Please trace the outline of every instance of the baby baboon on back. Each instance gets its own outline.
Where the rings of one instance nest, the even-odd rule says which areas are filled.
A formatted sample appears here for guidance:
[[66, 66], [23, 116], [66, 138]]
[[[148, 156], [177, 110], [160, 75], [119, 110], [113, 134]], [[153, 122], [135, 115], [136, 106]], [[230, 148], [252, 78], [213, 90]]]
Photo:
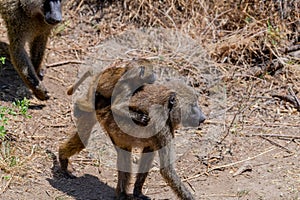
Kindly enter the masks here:
[[[8, 37], [10, 45], [9, 48], [10, 54], [10, 58], [16, 70], [24, 82], [33, 92], [36, 97], [41, 100], [47, 100], [49, 97], [45, 88], [40, 79], [44, 78], [41, 69], [41, 64], [44, 54], [48, 37], [52, 28], [57, 24], [62, 21], [61, 4], [61, 0], [17, 0], [2, 0], [0, 3], [0, 13], [6, 24]], [[30, 52], [30, 59], [24, 47], [26, 42], [29, 42]]]
[[[148, 84], [143, 87], [133, 95], [129, 102], [129, 112], [137, 113], [140, 117], [131, 120], [138, 123], [128, 123], [130, 120], [126, 117], [120, 117], [115, 115], [110, 106], [102, 107], [96, 110], [97, 118], [101, 125], [110, 137], [117, 151], [118, 182], [116, 191], [118, 199], [130, 199], [127, 193], [131, 172], [131, 152], [133, 148], [137, 147], [142, 149], [142, 155], [140, 161], [139, 172], [137, 175], [133, 193], [134, 197], [140, 199], [150, 199], [142, 194], [142, 188], [154, 157], [154, 151], [158, 151], [160, 159], [161, 170], [160, 171], [163, 177], [180, 199], [194, 199], [193, 197], [177, 175], [173, 165], [174, 157], [174, 148], [172, 140], [174, 137], [174, 132], [181, 124], [185, 126], [197, 126], [205, 120], [205, 117], [198, 106], [197, 101], [197, 97], [192, 89], [183, 83], [172, 81], [165, 85], [155, 84]], [[75, 138], [71, 145], [65, 145], [60, 148], [60, 152], [66, 152], [75, 145]], [[69, 157], [61, 157], [60, 153], [60, 161], [63, 166], [67, 162]], [[170, 85], [174, 90], [168, 89]], [[131, 114], [126, 115], [131, 117]]]
[[[110, 98], [112, 95], [114, 90], [119, 90], [116, 92], [120, 92], [126, 90], [131, 94], [140, 87], [147, 83], [152, 83], [155, 81], [156, 77], [153, 70], [153, 66], [151, 61], [146, 59], [138, 58], [140, 59], [135, 59], [125, 62], [125, 66], [117, 68], [116, 70], [114, 66], [107, 69], [102, 73], [101, 73], [99, 77], [99, 81], [96, 90], [96, 94], [100, 94], [106, 98]], [[115, 86], [119, 85], [119, 87]]]

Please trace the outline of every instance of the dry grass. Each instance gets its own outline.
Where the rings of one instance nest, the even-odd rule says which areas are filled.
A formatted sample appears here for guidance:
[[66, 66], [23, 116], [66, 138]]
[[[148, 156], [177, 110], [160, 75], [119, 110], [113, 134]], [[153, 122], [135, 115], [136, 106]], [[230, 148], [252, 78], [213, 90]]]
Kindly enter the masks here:
[[[221, 63], [226, 63], [243, 66], [268, 65], [274, 65], [278, 69], [277, 62], [281, 65], [292, 63], [292, 58], [287, 56], [287, 52], [291, 50], [290, 46], [299, 45], [300, 36], [299, 33], [300, 21], [300, 2], [296, 0], [286, 1], [263, 1], [255, 0], [251, 1], [247, 0], [238, 2], [233, 0], [226, 1], [218, 0], [209, 1], [201, 0], [166, 0], [162, 1], [142, 0], [131, 1], [127, 0], [119, 1], [91, 1], [71, 1], [71, 9], [85, 13], [94, 12], [94, 17], [91, 17], [91, 23], [95, 23], [101, 31], [107, 30], [107, 33], [117, 33], [112, 30], [117, 30], [130, 24], [140, 27], [161, 27], [178, 29], [189, 34], [201, 42], [205, 46], [214, 60]], [[96, 14], [98, 9], [102, 9], [100, 16]], [[108, 22], [103, 22], [102, 18], [110, 19]], [[114, 16], [114, 20], [110, 18]], [[299, 57], [295, 60], [299, 61]]]
[[[230, 79], [234, 78], [237, 74], [247, 79], [252, 78], [262, 78], [266, 75], [273, 75], [280, 70], [284, 68], [288, 70], [293, 74], [295, 70], [299, 71], [298, 66], [300, 59], [300, 4], [299, 0], [284, 1], [269, 0], [271, 1], [247, 0], [238, 2], [233, 0], [226, 1], [220, 0], [207, 1], [203, 0], [163, 0], [159, 1], [145, 0], [138, 0], [134, 1], [124, 0], [101, 0], [75, 0], [67, 2], [69, 10], [67, 13], [69, 19], [75, 24], [81, 23], [87, 25], [86, 27], [92, 27], [91, 30], [85, 30], [80, 39], [81, 53], [86, 53], [85, 46], [91, 47], [99, 44], [108, 37], [112, 35], [117, 35], [127, 30], [131, 30], [135, 28], [154, 27], [161, 27], [180, 31], [187, 34], [193, 38], [204, 48], [208, 55], [221, 70], [226, 72], [226, 76]], [[97, 36], [91, 38], [87, 33], [91, 31], [97, 32]]]

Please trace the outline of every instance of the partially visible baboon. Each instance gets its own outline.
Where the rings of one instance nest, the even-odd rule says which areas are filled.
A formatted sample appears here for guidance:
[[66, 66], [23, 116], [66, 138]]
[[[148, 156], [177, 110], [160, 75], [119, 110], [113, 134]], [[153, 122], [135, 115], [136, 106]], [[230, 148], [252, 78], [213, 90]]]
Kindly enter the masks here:
[[[110, 105], [104, 107], [96, 108], [96, 115], [98, 120], [111, 139], [117, 151], [118, 183], [116, 191], [118, 199], [130, 199], [127, 193], [131, 174], [131, 152], [133, 148], [137, 147], [142, 149], [142, 155], [140, 161], [139, 172], [137, 175], [133, 193], [134, 197], [138, 199], [150, 199], [142, 193], [142, 188], [151, 166], [154, 156], [154, 152], [158, 151], [160, 159], [161, 170], [160, 171], [163, 177], [176, 194], [182, 199], [190, 200], [194, 199], [192, 195], [177, 175], [173, 165], [174, 157], [174, 148], [172, 140], [174, 137], [174, 132], [181, 124], [185, 126], [199, 126], [206, 118], [198, 106], [198, 99], [193, 90], [182, 82], [173, 81], [164, 85], [158, 84], [147, 84], [134, 93], [129, 102], [129, 107], [128, 111], [139, 117], [132, 119], [136, 123], [127, 123], [131, 120], [125, 117], [116, 117], [112, 110]], [[60, 146], [59, 153], [59, 157], [62, 170], [67, 171], [69, 157], [71, 156], [70, 151], [72, 151], [82, 144], [78, 140], [78, 135], [71, 138], [68, 142]], [[131, 117], [131, 114], [126, 115]], [[97, 99], [95, 103], [97, 106]]]
[[[6, 0], [2, 0], [0, 3], [0, 13], [6, 24], [9, 43], [10, 58], [16, 70], [24, 82], [33, 92], [36, 97], [41, 100], [45, 100], [49, 99], [48, 93], [41, 81], [44, 75], [41, 69], [41, 64], [44, 54], [48, 37], [52, 28], [57, 24], [62, 21], [61, 0]], [[30, 59], [25, 49], [25, 43], [29, 42], [30, 54]]]

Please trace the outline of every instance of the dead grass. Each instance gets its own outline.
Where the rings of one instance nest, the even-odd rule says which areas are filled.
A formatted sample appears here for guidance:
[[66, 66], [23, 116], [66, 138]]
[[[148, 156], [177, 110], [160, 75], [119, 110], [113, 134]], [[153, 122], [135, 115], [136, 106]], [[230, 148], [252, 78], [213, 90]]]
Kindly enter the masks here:
[[[276, 70], [284, 65], [299, 61], [299, 57], [294, 59], [286, 55], [293, 45], [299, 45], [300, 9], [299, 1], [295, 0], [282, 2], [283, 1], [242, 1], [238, 2], [233, 0], [228, 1], [216, 0], [211, 1], [197, 0], [167, 0], [161, 1], [143, 0], [131, 1], [127, 0], [119, 1], [93, 1], [71, 1], [70, 6], [72, 10], [78, 11], [83, 14], [93, 14], [89, 23], [93, 23], [101, 32], [106, 32], [110, 34], [118, 33], [129, 24], [140, 27], [160, 27], [177, 29], [187, 33], [201, 42], [214, 60], [220, 63], [225, 63], [247, 67], [258, 66], [262, 68], [262, 73]], [[260, 72], [255, 75], [261, 75]]]

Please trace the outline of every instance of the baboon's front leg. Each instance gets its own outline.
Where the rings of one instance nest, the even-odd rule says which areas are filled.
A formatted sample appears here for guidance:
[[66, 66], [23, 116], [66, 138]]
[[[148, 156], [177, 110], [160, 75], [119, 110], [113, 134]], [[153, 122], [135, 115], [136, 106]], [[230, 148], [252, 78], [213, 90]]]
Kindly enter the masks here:
[[[23, 31], [21, 30], [12, 30], [8, 29], [8, 35], [10, 43], [10, 52], [11, 60], [15, 68], [19, 75], [27, 86], [29, 87], [37, 98], [41, 100], [45, 100], [49, 99], [48, 93], [46, 89], [42, 83], [39, 79], [37, 75], [34, 67], [24, 47], [25, 46], [25, 42], [22, 35], [20, 36], [20, 33], [16, 33], [15, 31]], [[20, 37], [16, 38], [15, 38], [16, 34]]]
[[44, 72], [41, 69], [41, 64], [43, 59], [46, 46], [49, 33], [45, 33], [43, 34], [38, 36], [34, 38], [34, 39], [30, 44], [30, 51], [31, 61], [38, 76], [41, 80], [42, 80], [44, 76]]
[[169, 142], [167, 145], [159, 150], [160, 163], [161, 167], [160, 172], [163, 177], [168, 184], [173, 190], [180, 199], [185, 200], [194, 200], [193, 196], [192, 195], [186, 187], [181, 181], [174, 168], [173, 162], [175, 161], [174, 158], [175, 154], [174, 149], [172, 142]]

